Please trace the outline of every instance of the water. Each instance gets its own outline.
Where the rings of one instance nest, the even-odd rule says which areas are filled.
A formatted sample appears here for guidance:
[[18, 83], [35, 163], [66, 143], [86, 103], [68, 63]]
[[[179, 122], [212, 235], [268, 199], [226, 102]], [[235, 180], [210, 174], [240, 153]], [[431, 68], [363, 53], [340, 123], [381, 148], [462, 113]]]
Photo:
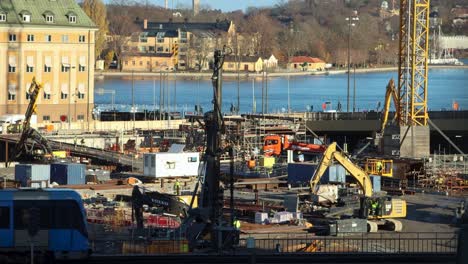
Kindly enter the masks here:
[[[347, 74], [338, 74], [334, 75], [291, 77], [289, 83], [291, 111], [305, 111], [313, 107], [313, 111], [320, 111], [323, 102], [327, 101], [331, 102], [333, 108], [337, 109], [338, 101], [342, 106], [342, 110], [346, 112]], [[438, 68], [429, 70], [428, 94], [429, 110], [450, 109], [455, 99], [463, 110], [468, 108], [468, 68]], [[193, 111], [196, 103], [200, 104], [205, 111], [211, 109], [212, 93], [213, 89], [210, 80], [177, 80], [177, 82], [170, 81], [168, 85], [170, 89], [169, 96], [170, 111]], [[390, 78], [397, 79], [397, 72], [381, 72], [356, 74], [356, 110], [366, 110], [375, 109], [379, 101], [383, 105], [386, 86]], [[115, 90], [115, 103], [118, 110], [128, 110], [131, 103], [132, 81], [118, 78], [107, 78], [103, 80], [96, 80], [95, 88], [103, 88], [107, 90]], [[288, 105], [288, 84], [287, 77], [270, 77], [268, 81], [268, 111], [273, 112], [287, 111]], [[155, 79], [155, 87], [153, 91], [153, 80], [135, 80], [134, 97], [138, 110], [147, 109], [153, 109], [153, 103], [156, 102], [156, 110], [159, 105], [159, 79]], [[252, 79], [240, 81], [240, 112], [253, 112]], [[223, 87], [223, 111], [229, 111], [231, 104], [237, 105], [237, 82], [233, 80], [225, 80]], [[256, 112], [261, 112], [262, 79], [258, 78], [254, 80], [255, 90]], [[95, 94], [95, 103], [102, 108], [110, 107], [112, 97], [108, 94], [103, 95]], [[350, 110], [352, 110], [353, 76], [351, 76], [350, 91]]]

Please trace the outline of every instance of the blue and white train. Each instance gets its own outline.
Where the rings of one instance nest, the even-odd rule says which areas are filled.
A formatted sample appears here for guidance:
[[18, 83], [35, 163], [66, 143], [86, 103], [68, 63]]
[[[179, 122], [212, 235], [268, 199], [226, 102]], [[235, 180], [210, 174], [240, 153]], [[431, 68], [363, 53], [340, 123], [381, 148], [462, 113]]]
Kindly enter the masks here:
[[57, 259], [80, 259], [87, 258], [90, 253], [90, 248], [88, 240], [86, 217], [86, 213], [80, 196], [75, 190], [55, 189], [8, 189], [0, 191], [0, 254], [6, 254], [26, 252], [30, 251], [30, 243], [31, 239], [28, 230], [28, 215], [33, 207], [38, 216], [36, 220], [37, 232], [33, 239], [34, 249], [47, 254], [52, 255]]

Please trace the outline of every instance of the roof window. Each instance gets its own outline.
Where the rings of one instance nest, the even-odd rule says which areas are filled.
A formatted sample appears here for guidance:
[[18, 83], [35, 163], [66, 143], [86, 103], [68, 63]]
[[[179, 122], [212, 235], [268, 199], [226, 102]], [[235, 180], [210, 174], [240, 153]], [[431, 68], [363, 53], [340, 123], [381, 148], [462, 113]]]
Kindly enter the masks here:
[[27, 23], [31, 22], [31, 13], [29, 11], [25, 10], [21, 11], [20, 13], [22, 21]]
[[53, 23], [54, 21], [54, 15], [51, 11], [48, 11], [44, 12], [45, 21], [48, 23]]
[[5, 13], [0, 13], [0, 22], [5, 22], [7, 17]]
[[76, 13], [75, 13], [71, 11], [66, 14], [66, 15], [68, 18], [69, 23], [76, 23], [77, 21], [77, 17]]

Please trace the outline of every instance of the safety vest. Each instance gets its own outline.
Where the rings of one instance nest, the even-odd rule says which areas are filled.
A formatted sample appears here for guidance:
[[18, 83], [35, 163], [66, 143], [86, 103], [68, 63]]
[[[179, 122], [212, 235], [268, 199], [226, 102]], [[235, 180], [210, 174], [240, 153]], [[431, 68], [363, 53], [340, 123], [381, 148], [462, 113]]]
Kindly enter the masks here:
[[233, 225], [236, 229], [240, 229], [241, 225], [241, 222], [239, 220], [235, 220], [233, 223]]

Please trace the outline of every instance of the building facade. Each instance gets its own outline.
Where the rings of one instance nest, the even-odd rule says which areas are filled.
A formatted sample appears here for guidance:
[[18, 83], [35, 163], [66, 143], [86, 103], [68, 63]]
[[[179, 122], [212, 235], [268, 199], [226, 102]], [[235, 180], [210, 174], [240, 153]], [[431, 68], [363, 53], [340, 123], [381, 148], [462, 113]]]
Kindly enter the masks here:
[[28, 90], [34, 76], [43, 87], [37, 100], [37, 114], [38, 122], [89, 121], [93, 107], [95, 50], [94, 45], [95, 25], [74, 0], [36, 0], [32, 1], [16, 0], [2, 1], [0, 8], [0, 115], [7, 114], [24, 114], [29, 104], [29, 97]]
[[318, 58], [311, 57], [305, 56], [297, 56], [291, 58], [291, 62], [288, 64], [289, 69], [300, 71], [321, 71], [326, 69], [326, 63], [322, 60]]
[[[221, 48], [229, 42], [230, 38], [235, 32], [235, 25], [230, 21], [202, 22], [163, 22], [149, 21], [145, 19], [134, 21], [141, 30], [132, 35], [124, 48], [124, 52], [122, 60], [123, 65], [122, 69], [128, 71], [148, 71], [149, 68], [153, 71], [179, 69], [177, 70], [198, 69], [206, 69], [212, 59], [214, 48], [218, 47]], [[164, 60], [170, 55], [173, 67], [141, 67], [145, 65], [133, 65], [134, 58], [137, 57], [146, 61], [154, 60], [155, 56], [161, 58], [156, 60]]]
[[227, 71], [228, 72], [236, 71], [238, 70], [242, 72], [258, 72], [256, 73], [263, 71], [263, 62], [262, 58], [253, 56], [226, 56], [224, 62], [223, 66], [223, 70]]

